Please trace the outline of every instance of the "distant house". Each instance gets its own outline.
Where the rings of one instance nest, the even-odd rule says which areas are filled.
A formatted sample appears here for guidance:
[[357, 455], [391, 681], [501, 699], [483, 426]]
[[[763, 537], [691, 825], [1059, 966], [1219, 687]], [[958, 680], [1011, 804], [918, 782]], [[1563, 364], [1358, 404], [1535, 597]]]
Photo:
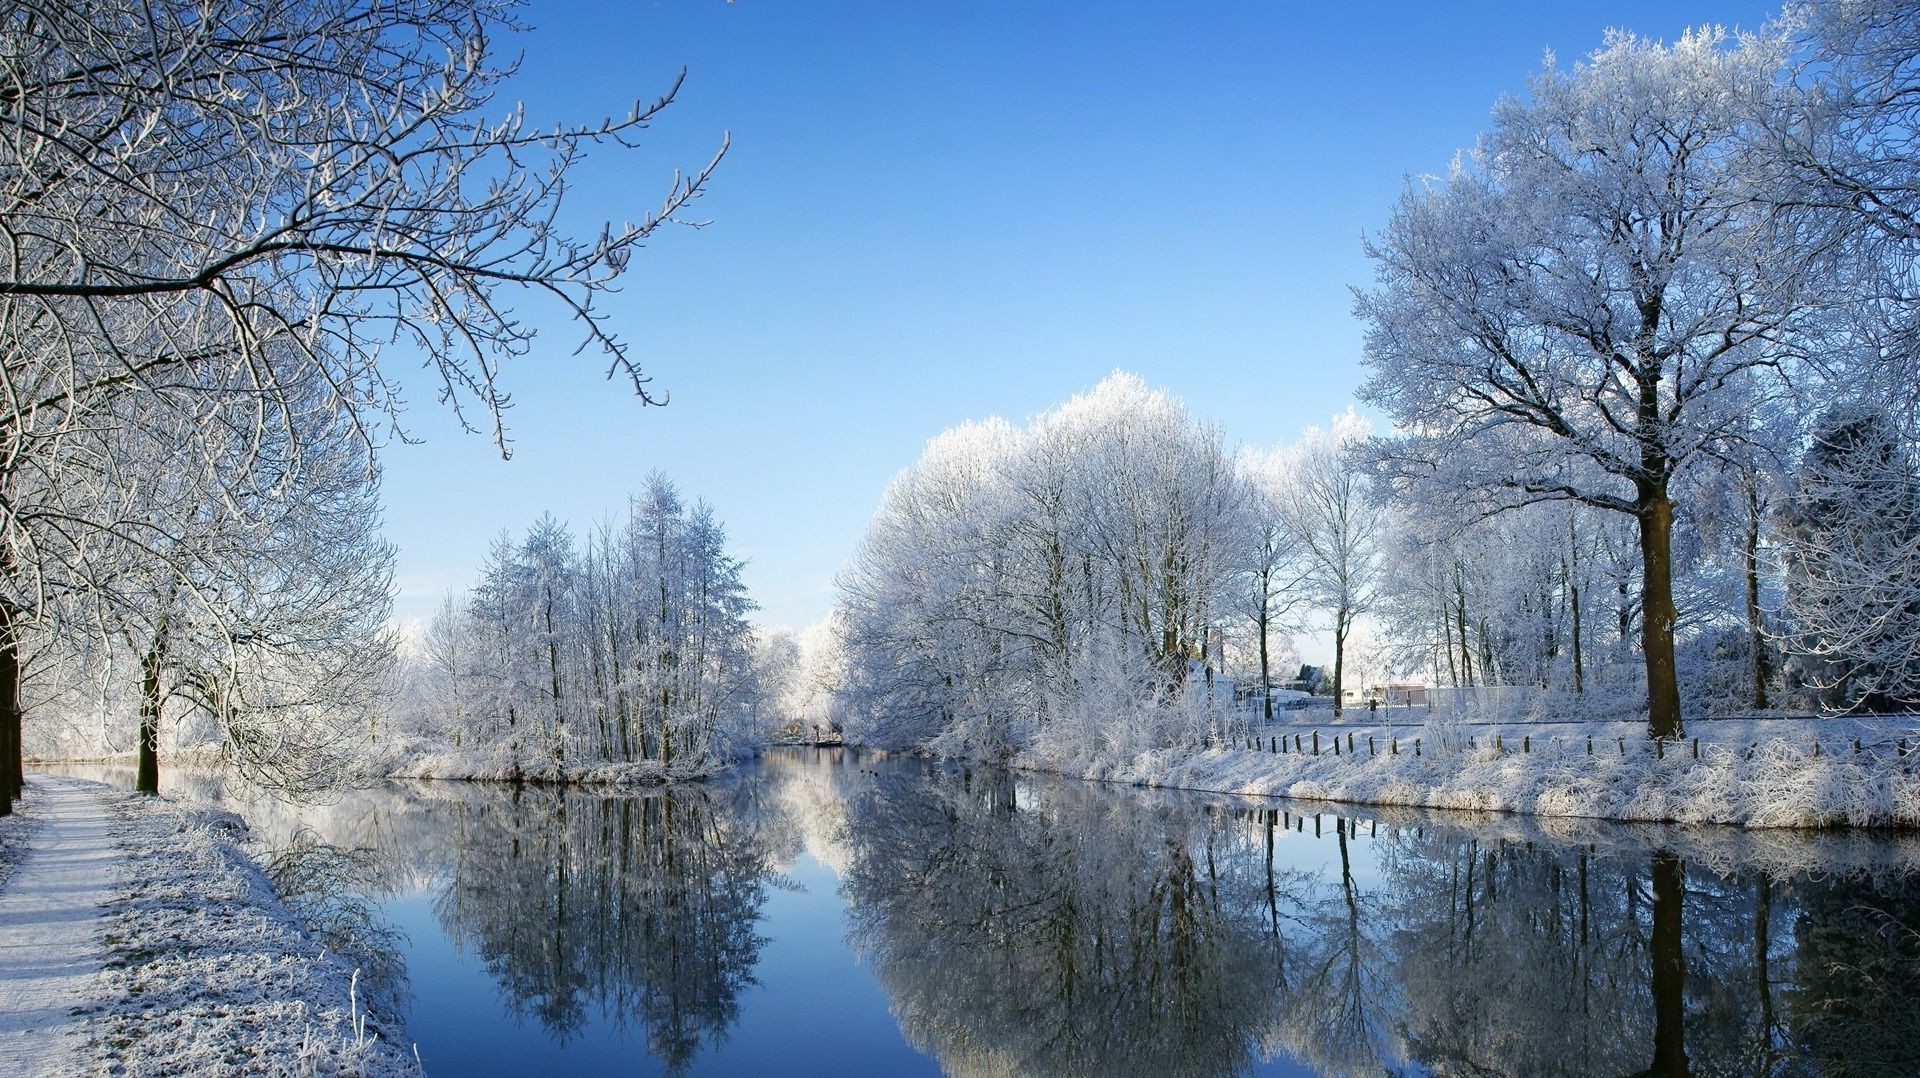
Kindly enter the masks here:
[[1234, 680], [1214, 670], [1199, 660], [1190, 658], [1186, 662], [1186, 673], [1183, 686], [1183, 690], [1189, 699], [1198, 698], [1206, 700], [1217, 706], [1230, 706], [1237, 695]]
[[1319, 666], [1303, 664], [1295, 678], [1282, 684], [1285, 689], [1310, 694], [1319, 694], [1324, 690], [1327, 677], [1324, 668]]

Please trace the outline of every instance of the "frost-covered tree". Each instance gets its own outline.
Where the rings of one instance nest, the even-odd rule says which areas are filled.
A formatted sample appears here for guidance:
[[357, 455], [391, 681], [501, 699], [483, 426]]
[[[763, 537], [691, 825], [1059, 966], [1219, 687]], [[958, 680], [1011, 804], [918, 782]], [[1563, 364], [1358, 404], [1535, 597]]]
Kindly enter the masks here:
[[[392, 552], [379, 535], [378, 474], [369, 448], [346, 414], [330, 407], [324, 387], [313, 386], [266, 412], [254, 394], [190, 382], [125, 397], [64, 438], [61, 455], [74, 464], [40, 479], [33, 512], [64, 505], [74, 512], [68, 527], [41, 535], [40, 602], [23, 638], [40, 655], [79, 655], [68, 687], [95, 700], [100, 723], [89, 738], [95, 750], [121, 743], [129, 720], [138, 715], [136, 788], [157, 793], [159, 743], [215, 745], [239, 769], [267, 785], [296, 788], [337, 782], [368, 737], [373, 706], [385, 684]], [[49, 722], [74, 719], [71, 701], [47, 711]], [[43, 685], [36, 698], [51, 704]]]
[[823, 733], [839, 729], [841, 724], [833, 706], [833, 694], [844, 677], [844, 654], [833, 621], [825, 620], [801, 630], [777, 629], [758, 634], [754, 662], [769, 730], [790, 734]]
[[1370, 435], [1370, 426], [1350, 409], [1336, 417], [1329, 429], [1310, 428], [1291, 450], [1286, 477], [1279, 491], [1280, 510], [1285, 526], [1302, 551], [1306, 565], [1303, 583], [1313, 602], [1329, 616], [1335, 647], [1333, 679], [1334, 715], [1342, 713], [1347, 641], [1357, 619], [1368, 612], [1379, 595], [1377, 540], [1381, 513], [1371, 494], [1371, 481], [1357, 452]]
[[1201, 689], [1187, 684], [1190, 666], [1210, 678], [1221, 656], [1221, 630], [1235, 612], [1230, 592], [1241, 569], [1241, 486], [1215, 432], [1195, 423], [1178, 402], [1132, 375], [1118, 374], [1020, 429], [999, 420], [964, 425], [932, 439], [919, 462], [894, 480], [841, 584], [840, 629], [847, 671], [840, 695], [861, 738], [884, 743], [929, 746], [956, 753], [996, 756], [1041, 739], [1067, 745], [1117, 737], [1114, 726], [1066, 731], [1058, 722], [1101, 700], [1127, 705], [1143, 699], [1178, 700]]
[[379, 534], [378, 473], [364, 447], [338, 412], [300, 414], [289, 441], [273, 452], [274, 465], [249, 464], [250, 486], [218, 490], [223, 502], [202, 501], [195, 514], [201, 526], [155, 529], [170, 545], [164, 553], [152, 546], [129, 560], [137, 571], [89, 593], [112, 604], [102, 615], [118, 622], [130, 648], [140, 656], [138, 790], [158, 792], [158, 727], [169, 706], [206, 721], [225, 759], [259, 785], [300, 791], [341, 782], [368, 738], [386, 680], [392, 647], [385, 625], [391, 602], [392, 549]]
[[1304, 600], [1302, 585], [1310, 570], [1305, 548], [1288, 517], [1287, 491], [1293, 479], [1295, 456], [1282, 448], [1268, 451], [1243, 450], [1236, 460], [1236, 471], [1243, 488], [1243, 517], [1236, 527], [1242, 534], [1239, 570], [1243, 582], [1233, 593], [1250, 624], [1255, 638], [1263, 721], [1272, 722], [1272, 644], [1276, 633], [1285, 631], [1290, 614]]
[[21, 3], [0, 14], [0, 325], [8, 343], [0, 367], [8, 392], [0, 414], [0, 700], [0, 815], [19, 791], [21, 632], [37, 627], [72, 580], [90, 533], [115, 531], [118, 519], [74, 500], [114, 464], [79, 453], [86, 435], [121, 412], [125, 398], [205, 385], [250, 394], [267, 416], [316, 383], [368, 445], [388, 430], [399, 399], [384, 353], [394, 345], [409, 365], [424, 355], [448, 405], [501, 442], [502, 360], [527, 353], [535, 330], [512, 311], [516, 296], [539, 296], [578, 318], [587, 339], [644, 398], [647, 381], [593, 306], [646, 237], [698, 193], [712, 166], [672, 183], [660, 208], [638, 222], [579, 241], [558, 223], [571, 169], [594, 143], [628, 146], [673, 94], [608, 124], [535, 130], [517, 113], [488, 116], [504, 76], [495, 39], [515, 27], [513, 5], [485, 0], [272, 0], [212, 6], [189, 0], [85, 0], [79, 3]]
[[1841, 405], [1822, 416], [1795, 477], [1793, 493], [1785, 509], [1788, 635], [1802, 661], [1797, 664], [1830, 705], [1842, 709], [1887, 710], [1920, 702], [1920, 476], [1911, 447], [1902, 443], [1886, 415], [1873, 407]]
[[[1774, 181], [1766, 196], [1803, 239], [1801, 259], [1823, 265], [1834, 277], [1848, 317], [1846, 338], [1826, 345], [1853, 360], [1846, 391], [1855, 395], [1871, 385], [1896, 417], [1911, 428], [1919, 420], [1911, 390], [1920, 371], [1920, 256], [1920, 150], [1914, 135], [1920, 128], [1920, 6], [1909, 0], [1817, 0], [1789, 11], [1802, 35], [1809, 83], [1816, 91], [1797, 108], [1765, 113], [1762, 149], [1774, 167]], [[1837, 259], [1826, 258], [1827, 246], [1840, 252]]]
[[545, 515], [520, 540], [504, 533], [495, 543], [466, 602], [449, 601], [426, 631], [415, 680], [424, 690], [411, 701], [407, 725], [474, 757], [500, 775], [554, 774], [571, 765], [650, 763], [698, 772], [732, 756], [759, 736], [757, 709], [765, 697], [754, 658], [756, 636], [745, 618], [754, 608], [741, 580], [742, 562], [727, 552], [725, 531], [706, 504], [686, 505], [673, 483], [656, 473], [644, 494], [631, 499], [627, 519], [606, 521], [578, 545], [561, 523]]
[[1386, 410], [1406, 433], [1389, 447], [1401, 477], [1482, 493], [1495, 508], [1563, 498], [1627, 516], [1638, 530], [1639, 606], [1651, 736], [1675, 736], [1682, 720], [1676, 671], [1673, 532], [1678, 481], [1715, 448], [1738, 439], [1745, 407], [1776, 392], [1797, 322], [1813, 302], [1799, 261], [1777, 256], [1775, 220], [1755, 196], [1755, 116], [1791, 102], [1780, 41], [1706, 30], [1666, 46], [1617, 32], [1586, 62], [1566, 71], [1552, 64], [1532, 80], [1528, 100], [1503, 99], [1490, 132], [1442, 181], [1408, 188], [1384, 230], [1366, 245], [1377, 266], [1377, 285], [1359, 296], [1355, 309], [1367, 322], [1365, 399]]

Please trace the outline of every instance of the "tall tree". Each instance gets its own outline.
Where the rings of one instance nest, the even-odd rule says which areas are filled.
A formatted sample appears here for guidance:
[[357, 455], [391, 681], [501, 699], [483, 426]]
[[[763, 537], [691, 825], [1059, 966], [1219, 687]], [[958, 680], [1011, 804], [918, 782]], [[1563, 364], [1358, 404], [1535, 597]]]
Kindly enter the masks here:
[[1302, 597], [1300, 589], [1307, 572], [1301, 541], [1288, 524], [1284, 493], [1290, 480], [1290, 454], [1277, 450], [1269, 452], [1243, 451], [1236, 460], [1236, 470], [1244, 488], [1240, 573], [1245, 581], [1238, 594], [1255, 633], [1263, 720], [1269, 724], [1273, 718], [1271, 640]]
[[1307, 564], [1304, 582], [1315, 603], [1328, 613], [1336, 647], [1332, 682], [1335, 717], [1342, 713], [1347, 644], [1357, 618], [1367, 613], [1377, 598], [1380, 583], [1378, 575], [1380, 511], [1371, 498], [1371, 482], [1356, 454], [1371, 432], [1367, 424], [1349, 409], [1326, 430], [1310, 429], [1291, 450], [1287, 478], [1280, 491], [1281, 513]]
[[[931, 440], [921, 460], [894, 480], [841, 584], [847, 678], [841, 696], [867, 725], [856, 736], [968, 755], [999, 755], [1047, 739], [1064, 748], [1094, 740], [1133, 743], [1110, 723], [1098, 731], [1061, 732], [1057, 717], [1084, 713], [1096, 698], [1180, 702], [1189, 692], [1188, 669], [1209, 670], [1241, 567], [1239, 526], [1243, 489], [1215, 431], [1195, 422], [1178, 401], [1129, 374], [1118, 373], [1019, 430], [1000, 420], [965, 424]], [[1142, 737], [1163, 739], [1192, 714], [1160, 708]]]
[[1638, 531], [1642, 639], [1651, 737], [1674, 737], [1682, 731], [1674, 646], [1673, 545], [1676, 479], [1711, 448], [1740, 438], [1741, 405], [1775, 391], [1787, 341], [1811, 299], [1799, 262], [1775, 257], [1773, 219], [1753, 197], [1753, 118], [1793, 91], [1780, 81], [1784, 49], [1775, 39], [1745, 38], [1730, 45], [1720, 31], [1707, 29], [1665, 46], [1616, 32], [1588, 62], [1565, 72], [1552, 64], [1532, 80], [1530, 100], [1504, 99], [1479, 147], [1432, 187], [1409, 187], [1383, 232], [1366, 245], [1377, 266], [1377, 286], [1357, 297], [1356, 312], [1368, 322], [1365, 359], [1372, 372], [1361, 396], [1389, 412], [1407, 433], [1389, 447], [1400, 476], [1485, 492], [1495, 507], [1569, 498], [1632, 518]]

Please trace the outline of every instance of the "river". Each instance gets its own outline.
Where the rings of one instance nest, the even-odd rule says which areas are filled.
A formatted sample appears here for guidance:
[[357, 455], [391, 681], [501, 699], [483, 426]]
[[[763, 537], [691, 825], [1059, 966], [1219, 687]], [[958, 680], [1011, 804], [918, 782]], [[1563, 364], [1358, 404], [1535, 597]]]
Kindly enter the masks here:
[[[777, 750], [719, 782], [631, 793], [454, 783], [390, 784], [311, 807], [272, 802], [211, 776], [169, 775], [169, 793], [219, 801], [247, 816], [268, 848], [268, 875], [361, 970], [373, 1004], [399, 1016], [431, 1074], [971, 1074], [1920, 1074], [1920, 835], [1775, 833], [1353, 808], [1144, 790], [832, 750]], [[75, 766], [70, 773], [128, 783], [132, 775]]]

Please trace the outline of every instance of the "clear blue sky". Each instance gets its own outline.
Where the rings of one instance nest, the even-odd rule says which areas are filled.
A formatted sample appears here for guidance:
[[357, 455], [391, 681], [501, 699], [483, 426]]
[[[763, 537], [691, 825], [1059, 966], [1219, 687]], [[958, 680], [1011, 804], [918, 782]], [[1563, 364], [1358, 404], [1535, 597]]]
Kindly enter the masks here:
[[734, 146], [694, 214], [712, 225], [657, 235], [608, 309], [671, 406], [644, 410], [589, 357], [571, 356], [577, 333], [547, 317], [535, 356], [509, 369], [515, 459], [503, 463], [484, 438], [463, 435], [420, 393], [408, 423], [427, 443], [387, 452], [387, 533], [399, 549], [397, 618], [427, 617], [447, 589], [467, 586], [493, 536], [550, 510], [582, 532], [659, 468], [725, 520], [766, 625], [808, 625], [832, 608], [832, 578], [854, 548], [889, 479], [937, 432], [971, 417], [1033, 415], [1123, 367], [1169, 389], [1234, 442], [1281, 443], [1346, 406], [1362, 377], [1349, 289], [1370, 279], [1360, 237], [1381, 225], [1408, 175], [1442, 172], [1456, 150], [1473, 143], [1499, 94], [1520, 91], [1549, 48], [1567, 63], [1596, 49], [1609, 25], [1668, 40], [1702, 22], [1755, 28], [1776, 8], [1755, 3], [1269, 4], [566, 3], [534, 1], [520, 73], [502, 100], [523, 99], [534, 123], [620, 114], [689, 68], [684, 92], [635, 153], [602, 152], [584, 167], [568, 211], [579, 227], [640, 217], [657, 202], [675, 168], [697, 168], [729, 130]]

